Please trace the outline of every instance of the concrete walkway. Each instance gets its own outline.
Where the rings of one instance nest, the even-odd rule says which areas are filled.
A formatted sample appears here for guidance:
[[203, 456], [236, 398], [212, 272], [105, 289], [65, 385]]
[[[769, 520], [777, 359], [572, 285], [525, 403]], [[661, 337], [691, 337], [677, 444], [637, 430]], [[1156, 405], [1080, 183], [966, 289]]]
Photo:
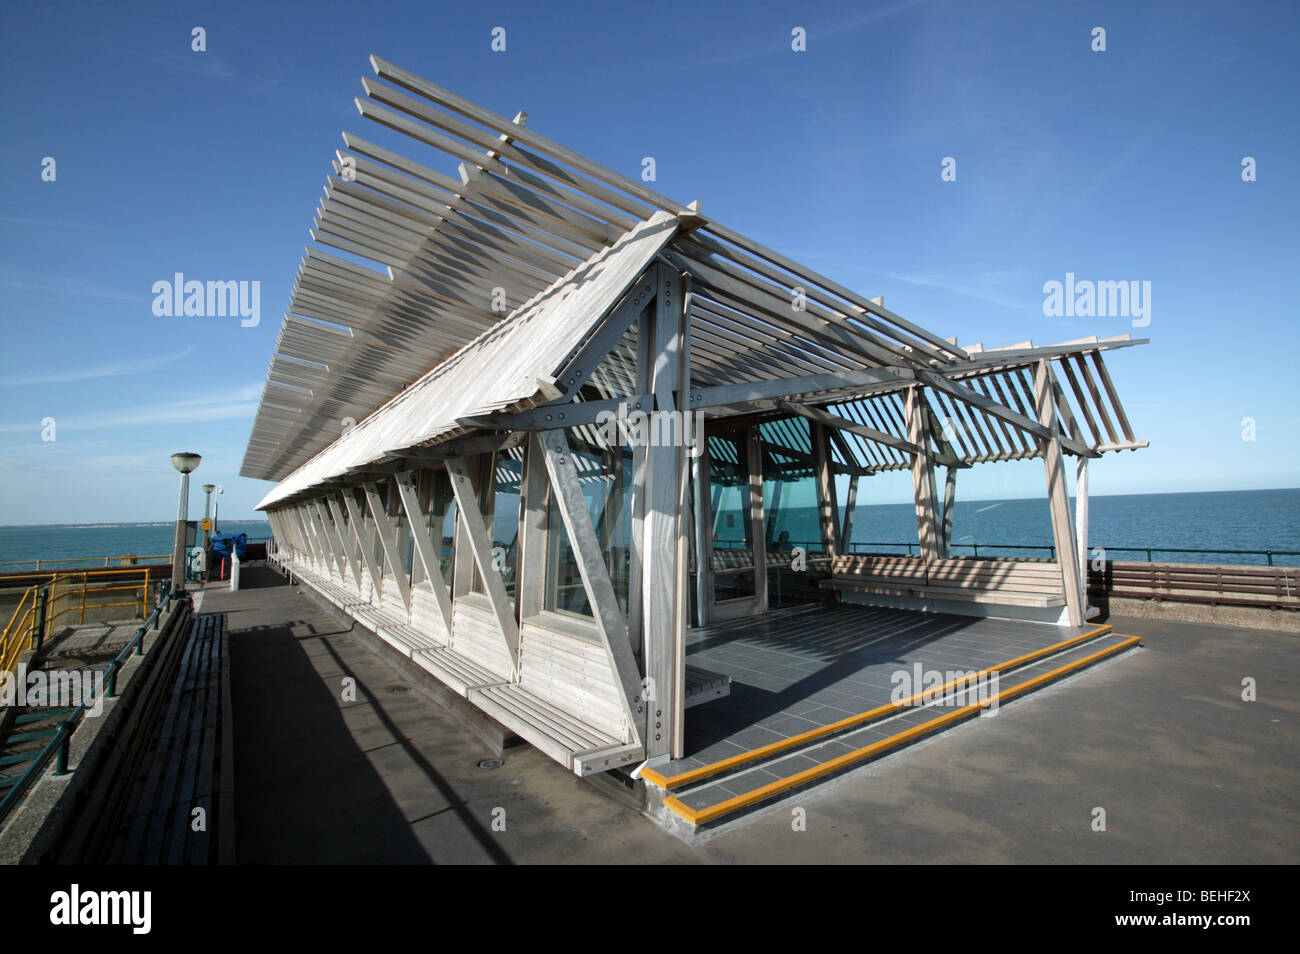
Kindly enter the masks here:
[[[285, 587], [271, 570], [248, 566], [239, 594], [216, 584], [204, 593], [199, 611], [229, 613], [235, 729], [237, 856], [239, 863], [826, 862], [1296, 863], [1300, 858], [1300, 747], [1300, 643], [1294, 635], [1145, 620], [1112, 619], [1117, 631], [1143, 635], [1146, 648], [1026, 698], [980, 720], [773, 806], [689, 846], [527, 746], [508, 749], [502, 768], [477, 767], [490, 753], [439, 706], [373, 652], [302, 587]], [[1242, 702], [1242, 679], [1255, 678], [1259, 701]], [[356, 701], [343, 701], [343, 678], [356, 679]], [[1106, 831], [1093, 831], [1096, 807], [1105, 810]], [[794, 825], [802, 808], [807, 830]]]

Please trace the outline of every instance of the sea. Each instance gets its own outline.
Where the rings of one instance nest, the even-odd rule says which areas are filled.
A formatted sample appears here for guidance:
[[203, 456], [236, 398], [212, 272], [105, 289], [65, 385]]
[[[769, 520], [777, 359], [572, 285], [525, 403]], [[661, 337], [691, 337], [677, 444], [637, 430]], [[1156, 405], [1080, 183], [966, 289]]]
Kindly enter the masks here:
[[[1274, 565], [1300, 566], [1300, 489], [1101, 496], [1089, 500], [1089, 547], [1106, 549], [1106, 559], [1196, 563], [1267, 564], [1271, 550]], [[171, 523], [79, 526], [0, 527], [0, 564], [22, 561], [169, 553], [172, 536]], [[1053, 540], [1046, 499], [958, 500], [953, 514], [953, 555], [1050, 557]], [[857, 550], [880, 552], [916, 552], [917, 531], [913, 504], [860, 504], [855, 511], [852, 545]], [[793, 545], [817, 540], [819, 532], [815, 508], [800, 508], [782, 516], [780, 525]], [[265, 521], [222, 521], [221, 532], [246, 533], [250, 541], [265, 540], [272, 535]], [[727, 528], [720, 528], [719, 538], [727, 537]]]
[[[89, 563], [102, 560], [106, 557], [167, 555], [171, 551], [174, 527], [172, 522], [110, 525], [12, 526], [0, 527], [0, 571], [30, 569], [30, 565], [4, 566], [19, 561], [90, 559]], [[221, 521], [218, 530], [223, 533], [246, 533], [250, 542], [265, 540], [272, 535], [267, 521]]]
[[[1271, 549], [1273, 565], [1300, 566], [1300, 489], [1102, 496], [1089, 497], [1089, 547], [1106, 549], [1105, 560], [1265, 565]], [[1049, 506], [1044, 499], [957, 500], [954, 510], [951, 553], [955, 556], [1006, 556], [1050, 558], [1053, 545]], [[864, 552], [908, 552], [917, 553], [917, 527], [913, 503], [860, 506], [855, 509], [852, 546]], [[809, 508], [781, 522], [793, 543], [818, 540], [817, 512]], [[1187, 553], [1180, 550], [1217, 551]], [[1222, 551], [1256, 551], [1248, 554]]]

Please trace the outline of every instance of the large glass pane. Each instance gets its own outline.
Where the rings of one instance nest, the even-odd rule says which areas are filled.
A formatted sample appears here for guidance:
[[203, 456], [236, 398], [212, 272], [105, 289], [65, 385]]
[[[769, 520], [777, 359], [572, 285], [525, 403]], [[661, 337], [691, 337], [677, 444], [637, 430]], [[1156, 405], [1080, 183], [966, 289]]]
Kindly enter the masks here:
[[438, 468], [427, 472], [429, 503], [429, 530], [434, 546], [438, 552], [440, 569], [445, 583], [450, 586], [452, 582], [454, 561], [453, 557], [456, 505], [449, 475], [444, 468]]
[[[490, 529], [493, 567], [501, 576], [507, 595], [513, 598], [517, 581], [517, 562], [521, 465], [519, 460], [503, 454], [484, 454], [479, 459], [478, 478], [475, 485], [485, 526]], [[474, 592], [487, 593], [476, 563], [473, 570], [471, 588]]]
[[763, 483], [766, 545], [769, 553], [788, 552], [799, 546], [806, 552], [823, 552], [817, 482], [811, 440], [811, 424], [801, 416], [765, 422], [760, 426], [760, 438], [763, 456]]
[[811, 423], [801, 416], [764, 421], [759, 427], [762, 463], [769, 608], [774, 608], [825, 599], [828, 592], [819, 587], [818, 580], [826, 576], [819, 495]]
[[[590, 446], [575, 450], [573, 457], [583, 495], [620, 609], [626, 619], [630, 578], [631, 502], [631, 451], [621, 447], [606, 449]], [[575, 555], [561, 516], [554, 491], [548, 495], [547, 514], [548, 558], [543, 608], [560, 613], [589, 618], [595, 616], [585, 591]]]
[[492, 507], [493, 549], [494, 564], [500, 571], [507, 594], [514, 599], [517, 585], [519, 521], [522, 469], [522, 454], [515, 456], [503, 454], [496, 457], [493, 473], [494, 498]]
[[752, 525], [750, 517], [750, 466], [746, 430], [737, 430], [710, 435], [708, 439], [710, 462], [710, 480], [714, 597], [716, 601], [753, 596], [756, 592], [754, 569]]

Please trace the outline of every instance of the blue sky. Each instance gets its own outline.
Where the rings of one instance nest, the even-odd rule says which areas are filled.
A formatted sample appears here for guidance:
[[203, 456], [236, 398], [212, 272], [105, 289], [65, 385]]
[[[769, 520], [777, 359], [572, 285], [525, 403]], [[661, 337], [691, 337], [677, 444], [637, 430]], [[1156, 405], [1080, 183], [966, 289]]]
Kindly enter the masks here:
[[[167, 456], [185, 448], [205, 455], [195, 481], [224, 485], [223, 515], [245, 518], [271, 485], [237, 477], [264, 375], [322, 186], [343, 130], [385, 141], [353, 107], [373, 52], [507, 116], [526, 109], [531, 127], [633, 177], [655, 156], [659, 189], [866, 294], [912, 320], [965, 343], [1050, 342], [1130, 331], [1153, 339], [1108, 361], [1136, 430], [1152, 447], [1095, 462], [1090, 481], [1095, 495], [1300, 486], [1295, 363], [1300, 202], [1297, 178], [1300, 6], [1292, 3], [953, 3], [933, 2], [594, 5], [393, 3], [40, 4], [3, 11], [4, 146], [0, 151], [0, 524], [171, 519], [177, 480]], [[261, 325], [243, 328], [237, 318], [166, 318], [153, 315], [151, 286], [181, 271], [191, 279], [261, 281]], [[1042, 285], [1070, 272], [1082, 279], [1151, 281], [1151, 325], [1136, 331], [1127, 318], [1045, 318]], [[962, 499], [1042, 495], [1041, 464], [979, 466], [962, 478]], [[880, 480], [872, 501], [907, 500], [906, 482]], [[807, 30], [807, 52], [790, 50], [791, 28]], [[191, 51], [192, 27], [207, 30], [207, 52]], [[494, 26], [506, 28], [506, 53], [489, 49]], [[940, 161], [957, 159], [957, 181], [941, 182]], [[1244, 156], [1257, 160], [1257, 182], [1241, 181]], [[1106, 52], [1090, 49], [1093, 27], [1106, 28]], [[56, 181], [41, 180], [45, 156], [56, 159]], [[1255, 419], [1256, 440], [1241, 440], [1244, 417]], [[55, 441], [42, 440], [42, 419], [55, 419]]]

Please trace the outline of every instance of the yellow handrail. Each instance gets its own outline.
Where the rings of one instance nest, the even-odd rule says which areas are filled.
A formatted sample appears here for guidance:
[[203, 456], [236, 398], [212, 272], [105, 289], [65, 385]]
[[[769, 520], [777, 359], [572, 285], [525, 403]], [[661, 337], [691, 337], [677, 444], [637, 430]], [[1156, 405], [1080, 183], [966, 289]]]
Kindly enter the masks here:
[[[25, 591], [8, 624], [0, 637], [0, 671], [11, 672], [23, 652], [25, 642], [30, 637], [31, 631], [28, 620], [37, 609], [35, 595], [40, 586], [34, 586]], [[33, 598], [32, 603], [20, 617], [19, 612], [23, 609], [29, 595]]]
[[33, 586], [24, 591], [19, 603], [16, 607], [9, 622], [5, 627], [3, 633], [6, 639], [18, 616], [19, 612], [25, 604], [28, 596], [33, 594], [37, 587]]
[[[44, 603], [44, 627], [39, 631], [49, 632], [53, 623], [67, 614], [78, 614], [79, 622], [84, 624], [86, 611], [130, 606], [139, 609], [142, 616], [147, 614], [149, 586], [152, 580], [151, 567], [127, 566], [104, 570], [54, 572], [44, 581], [27, 588], [0, 636], [0, 671], [11, 671], [38, 630], [42, 605], [36, 595], [47, 586], [50, 592]], [[88, 602], [92, 582], [95, 594], [141, 590], [141, 596], [126, 602]], [[113, 577], [139, 576], [143, 570], [143, 580], [113, 585]]]

